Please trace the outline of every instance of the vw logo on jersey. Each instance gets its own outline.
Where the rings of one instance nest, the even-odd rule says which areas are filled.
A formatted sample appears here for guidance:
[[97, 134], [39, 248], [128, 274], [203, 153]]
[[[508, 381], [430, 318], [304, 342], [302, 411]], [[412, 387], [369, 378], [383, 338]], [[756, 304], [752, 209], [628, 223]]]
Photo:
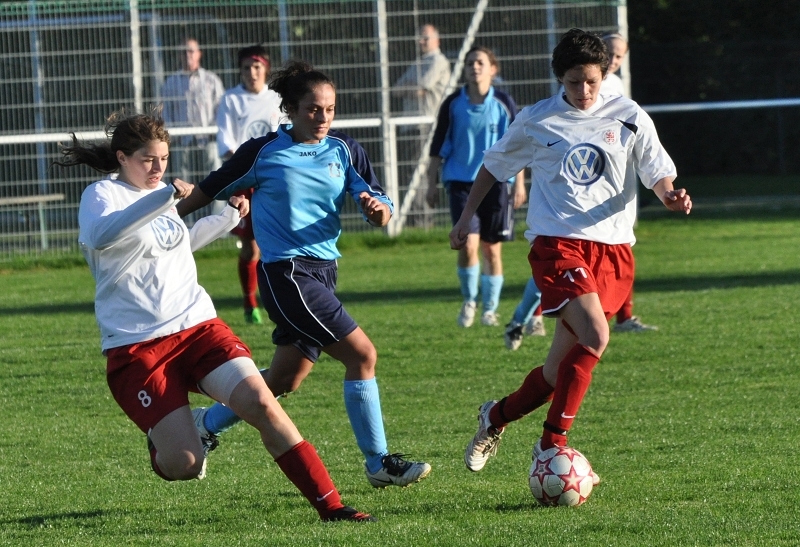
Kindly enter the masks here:
[[328, 163], [329, 173], [332, 178], [339, 178], [343, 177], [343, 172], [341, 163], [337, 162]]
[[248, 139], [252, 138], [256, 138], [264, 136], [269, 132], [270, 128], [269, 124], [265, 121], [261, 120], [257, 120], [252, 123], [248, 126], [246, 131], [246, 135]]
[[155, 235], [157, 243], [165, 250], [171, 250], [178, 246], [181, 242], [184, 236], [184, 230], [182, 224], [174, 219], [167, 216], [160, 216], [151, 222], [151, 226]]
[[590, 185], [597, 181], [603, 173], [606, 160], [603, 151], [598, 147], [592, 144], [586, 143], [580, 143], [570, 148], [563, 160], [562, 166], [563, 172], [568, 179], [574, 183], [580, 185]]

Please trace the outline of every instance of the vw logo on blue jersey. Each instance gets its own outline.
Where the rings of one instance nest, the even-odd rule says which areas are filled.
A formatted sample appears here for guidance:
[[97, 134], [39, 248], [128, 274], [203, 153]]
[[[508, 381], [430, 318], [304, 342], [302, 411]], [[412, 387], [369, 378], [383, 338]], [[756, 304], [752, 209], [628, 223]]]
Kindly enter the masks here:
[[580, 185], [590, 185], [597, 181], [603, 174], [606, 160], [603, 151], [598, 147], [592, 144], [586, 143], [580, 143], [570, 148], [563, 160], [563, 172], [568, 179], [574, 183]]
[[342, 178], [344, 175], [341, 163], [337, 162], [328, 163], [329, 175], [333, 178]]
[[157, 242], [161, 248], [168, 251], [178, 246], [181, 242], [185, 233], [182, 225], [174, 219], [167, 216], [160, 216], [151, 222], [151, 226], [155, 235]]

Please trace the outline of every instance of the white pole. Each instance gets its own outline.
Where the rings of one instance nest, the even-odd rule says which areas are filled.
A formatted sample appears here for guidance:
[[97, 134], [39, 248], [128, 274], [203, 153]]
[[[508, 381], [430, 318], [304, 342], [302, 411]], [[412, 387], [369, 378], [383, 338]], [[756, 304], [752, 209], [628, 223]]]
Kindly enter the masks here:
[[[627, 7], [626, 0], [620, 0], [617, 10], [617, 22], [620, 35], [624, 38], [626, 42], [629, 42], [629, 33]], [[626, 97], [631, 97], [631, 76], [629, 58], [630, 60], [630, 53], [623, 58], [621, 65], [621, 69], [624, 92]]]
[[[557, 46], [556, 35], [557, 24], [552, 0], [548, 0], [546, 3], [547, 37], [548, 41], [548, 57]], [[557, 94], [560, 85], [556, 78], [551, 74], [550, 92], [551, 96]]]
[[376, 0], [376, 7], [381, 94], [381, 119], [384, 165], [384, 182], [386, 193], [395, 205], [395, 213], [387, 228], [389, 236], [398, 235], [403, 226], [398, 223], [398, 212], [399, 196], [397, 182], [396, 140], [394, 136], [395, 127], [391, 123], [391, 102], [390, 93], [388, 39], [386, 0]]
[[134, 91], [134, 107], [137, 112], [143, 112], [143, 83], [140, 34], [141, 27], [138, 6], [138, 0], [129, 0], [130, 16], [131, 47], [132, 65], [132, 83]]

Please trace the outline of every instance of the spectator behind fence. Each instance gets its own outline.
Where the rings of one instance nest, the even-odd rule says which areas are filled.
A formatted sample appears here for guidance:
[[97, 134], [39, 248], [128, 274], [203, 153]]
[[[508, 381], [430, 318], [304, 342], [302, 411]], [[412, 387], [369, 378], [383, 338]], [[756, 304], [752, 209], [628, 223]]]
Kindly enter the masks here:
[[[265, 85], [270, 73], [270, 60], [266, 48], [260, 45], [254, 45], [239, 50], [237, 55], [242, 83], [226, 92], [217, 113], [217, 123], [218, 127], [217, 142], [219, 156], [226, 161], [235, 153], [239, 146], [250, 139], [260, 137], [276, 130], [284, 117], [280, 110], [281, 97]], [[257, 265], [260, 258], [260, 250], [254, 238], [251, 215], [247, 214], [232, 232], [240, 238], [241, 246], [238, 264], [238, 274], [243, 294], [244, 317], [247, 323], [261, 324], [262, 320], [256, 295], [257, 289]], [[249, 189], [240, 195], [250, 198], [253, 192]]]
[[[225, 91], [222, 81], [216, 74], [201, 67], [202, 52], [197, 39], [188, 36], [183, 43], [185, 48], [181, 57], [182, 69], [168, 77], [161, 88], [161, 98], [163, 102], [163, 118], [168, 128], [187, 127], [211, 127], [215, 124], [216, 112]], [[217, 154], [215, 138], [212, 134], [183, 135], [174, 138], [176, 146], [171, 149], [170, 160], [174, 166], [173, 173], [184, 180], [191, 180], [200, 174], [204, 177], [208, 172], [218, 169], [221, 163]]]
[[[421, 55], [394, 84], [393, 95], [402, 99], [402, 113], [407, 116], [435, 116], [451, 76], [450, 62], [440, 50], [440, 39], [438, 31], [432, 24], [423, 24], [420, 29], [418, 42]], [[431, 124], [400, 125], [399, 132], [410, 140], [398, 152], [401, 158], [412, 161], [415, 166], [420, 157], [424, 140], [431, 128]], [[418, 192], [410, 212], [417, 213], [423, 212], [425, 205], [424, 192]], [[422, 219], [416, 222], [416, 217], [412, 217], [410, 224], [430, 225], [430, 219]]]

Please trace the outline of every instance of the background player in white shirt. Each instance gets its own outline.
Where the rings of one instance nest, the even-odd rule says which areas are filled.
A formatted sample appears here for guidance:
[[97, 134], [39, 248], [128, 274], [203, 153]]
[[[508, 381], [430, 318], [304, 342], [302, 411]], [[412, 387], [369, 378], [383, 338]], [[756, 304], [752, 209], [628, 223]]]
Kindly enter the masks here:
[[64, 148], [62, 166], [85, 164], [103, 173], [119, 172], [117, 177], [104, 179], [88, 186], [82, 195], [79, 212], [79, 243], [96, 281], [95, 309], [107, 362], [107, 380], [115, 400], [136, 425], [146, 433], [153, 471], [166, 481], [204, 478], [208, 447], [202, 443], [189, 408], [188, 391], [202, 392], [224, 403], [259, 430], [264, 445], [278, 465], [317, 510], [323, 520], [375, 520], [370, 516], [343, 505], [324, 465], [312, 445], [306, 442], [273, 396], [251, 358], [250, 350], [217, 316], [211, 299], [198, 282], [192, 252], [228, 232], [248, 210], [249, 202], [241, 196], [233, 196], [221, 214], [199, 219], [189, 231], [177, 213], [176, 204], [191, 194], [193, 186], [178, 179], [168, 185], [162, 182], [169, 153], [169, 135], [159, 114], [112, 114], [105, 129], [112, 139], [97, 145], [80, 145], [73, 134], [73, 146]]
[[609, 341], [608, 317], [616, 312], [632, 286], [635, 207], [633, 182], [637, 174], [669, 210], [690, 213], [692, 202], [685, 190], [672, 187], [677, 169], [661, 145], [651, 119], [635, 102], [620, 96], [603, 95], [599, 90], [609, 65], [607, 48], [599, 37], [576, 28], [566, 33], [553, 51], [552, 71], [564, 86], [564, 92], [523, 109], [502, 139], [485, 153], [483, 164], [461, 217], [449, 235], [453, 249], [464, 247], [469, 231], [469, 220], [495, 179], [500, 181], [530, 166], [532, 178], [526, 236], [532, 245], [529, 260], [537, 286], [541, 289], [543, 314], [557, 318], [553, 341], [544, 365], [533, 369], [518, 390], [499, 401], [487, 401], [480, 407], [478, 431], [465, 450], [465, 463], [471, 471], [480, 471], [495, 452], [505, 426], [551, 401], [541, 438], [534, 444], [534, 453], [557, 446], [567, 446], [567, 436], [591, 381], [592, 373]]
[[[615, 33], [610, 33], [602, 36], [609, 53], [609, 65], [608, 72], [601, 87], [601, 93], [611, 95], [620, 95], [630, 98], [630, 96], [626, 91], [621, 78], [616, 74], [629, 50], [628, 44], [622, 35]], [[633, 315], [633, 286], [631, 292], [616, 315], [616, 323], [613, 328], [614, 332], [632, 332], [636, 333], [657, 330], [658, 327], [642, 323], [639, 317]], [[637, 184], [637, 196], [638, 194], [638, 182]]]
[[[240, 49], [237, 55], [242, 83], [226, 92], [217, 111], [217, 123], [218, 127], [217, 142], [219, 156], [226, 162], [244, 142], [277, 130], [280, 123], [285, 120], [280, 110], [281, 97], [265, 84], [270, 73], [270, 60], [266, 47], [255, 45]], [[241, 244], [238, 266], [238, 275], [242, 289], [245, 320], [250, 323], [261, 324], [262, 320], [256, 295], [257, 289], [257, 265], [260, 258], [260, 251], [254, 237], [251, 218], [248, 214], [232, 232], [240, 238]], [[246, 197], [250, 198], [251, 192], [245, 192]]]

